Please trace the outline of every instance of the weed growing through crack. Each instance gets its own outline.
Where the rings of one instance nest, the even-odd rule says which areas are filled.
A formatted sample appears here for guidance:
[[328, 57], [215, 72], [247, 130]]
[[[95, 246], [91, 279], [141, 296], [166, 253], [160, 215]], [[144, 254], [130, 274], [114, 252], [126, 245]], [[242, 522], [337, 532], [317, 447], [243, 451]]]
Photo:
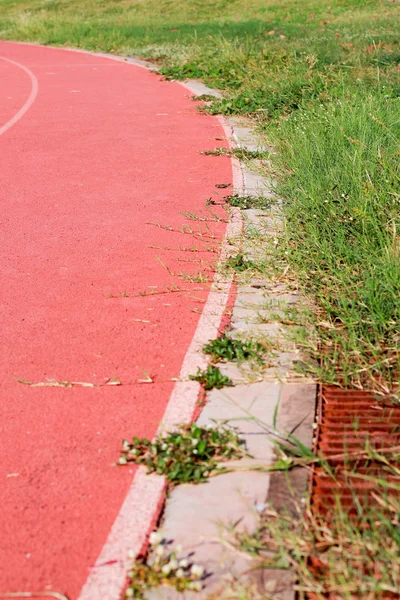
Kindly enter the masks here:
[[125, 598], [134, 598], [140, 600], [144, 600], [146, 591], [159, 586], [166, 585], [174, 587], [178, 592], [189, 591], [201, 591], [202, 587], [202, 581], [205, 576], [205, 569], [201, 565], [194, 563], [190, 556], [181, 557], [182, 549], [178, 547], [171, 549], [159, 533], [153, 532], [150, 536], [150, 552], [147, 559], [138, 560], [134, 562], [128, 575], [130, 581], [125, 592]]
[[242, 253], [239, 253], [235, 255], [228, 258], [225, 264], [226, 267], [234, 270], [238, 272], [243, 272], [252, 269], [257, 269], [256, 265], [253, 261], [246, 259]]
[[155, 472], [166, 477], [168, 481], [175, 484], [205, 482], [212, 474], [225, 471], [220, 463], [228, 460], [241, 458], [247, 455], [246, 450], [236, 431], [228, 427], [201, 427], [196, 424], [183, 425], [175, 432], [160, 435], [153, 441], [143, 438], [134, 437], [131, 443], [124, 439], [122, 453], [118, 464], [123, 465], [131, 463], [144, 465], [149, 473]]
[[215, 388], [217, 389], [221, 389], [225, 387], [232, 387], [233, 385], [232, 381], [225, 375], [221, 372], [219, 368], [212, 365], [210, 365], [204, 370], [198, 369], [196, 375], [190, 375], [189, 377], [190, 379], [198, 382], [203, 386], [204, 390], [209, 391]]
[[218, 338], [211, 341], [203, 347], [203, 352], [211, 357], [214, 362], [221, 361], [232, 361], [237, 362], [253, 360], [261, 364], [263, 363], [263, 354], [266, 349], [262, 343], [251, 340], [243, 340], [232, 338], [225, 334], [223, 334]]
[[224, 198], [230, 206], [239, 208], [245, 210], [250, 209], [254, 209], [267, 210], [272, 204], [271, 200], [261, 195], [257, 196], [236, 194], [232, 194], [224, 197]]

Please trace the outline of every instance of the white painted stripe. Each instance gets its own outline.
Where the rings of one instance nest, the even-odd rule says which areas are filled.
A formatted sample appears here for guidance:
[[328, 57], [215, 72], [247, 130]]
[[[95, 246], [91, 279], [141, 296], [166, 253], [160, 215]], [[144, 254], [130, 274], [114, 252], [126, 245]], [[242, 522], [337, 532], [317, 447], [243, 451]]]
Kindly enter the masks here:
[[[132, 483], [127, 496], [95, 565], [80, 593], [79, 600], [119, 600], [127, 580], [127, 574], [132, 564], [132, 559], [128, 557], [128, 552], [136, 556], [141, 552], [147, 537], [156, 522], [164, 499], [165, 481], [163, 477], [146, 475], [145, 467], [140, 467]], [[170, 430], [178, 424], [191, 422], [196, 408], [200, 390], [200, 386], [197, 382], [188, 380], [188, 376], [196, 372], [198, 368], [206, 368], [207, 361], [201, 347], [211, 339], [215, 339], [218, 335], [225, 309], [229, 299], [233, 277], [219, 273], [220, 268], [227, 258], [231, 248], [227, 241], [239, 237], [242, 229], [242, 217], [239, 209], [233, 208], [223, 242], [216, 274], [192, 341], [185, 355], [179, 378], [174, 387], [158, 431]], [[233, 178], [233, 187], [241, 192], [244, 184], [243, 175], [239, 162], [235, 158], [232, 162]], [[218, 118], [228, 140], [232, 139], [233, 133], [224, 119]], [[189, 84], [181, 84], [191, 91]]]
[[[132, 558], [128, 557], [128, 552], [136, 556], [141, 552], [147, 536], [155, 525], [164, 498], [165, 478], [158, 476], [148, 476], [144, 467], [140, 467], [134, 478], [126, 498], [94, 567], [80, 593], [79, 600], [119, 600], [127, 579], [127, 574], [132, 564]], [[176, 382], [158, 431], [173, 429], [177, 424], [191, 422], [196, 408], [200, 387], [197, 382], [188, 380], [188, 376], [196, 372], [198, 367], [205, 368], [208, 363], [201, 349], [206, 342], [217, 337], [226, 305], [228, 301], [233, 280], [232, 276], [224, 276], [217, 272], [192, 341], [185, 356], [180, 373], [180, 381]], [[223, 243], [218, 268], [222, 265], [227, 258], [230, 248], [228, 240], [240, 235], [242, 228], [242, 221], [239, 209], [233, 209], [231, 219], [228, 225]], [[233, 166], [234, 184], [238, 190], [242, 186], [242, 173], [238, 164]]]
[[39, 87], [37, 79], [33, 73], [29, 69], [23, 65], [15, 61], [0, 56], [0, 60], [3, 60], [7, 62], [16, 66], [24, 71], [29, 77], [31, 81], [31, 91], [27, 99], [24, 104], [18, 112], [8, 121], [4, 125], [0, 127], [0, 136], [10, 129], [14, 125], [19, 121], [30, 108], [34, 102], [38, 93]]
[[[147, 536], [155, 524], [160, 512], [165, 492], [165, 478], [154, 475], [147, 475], [144, 467], [140, 467], [136, 473], [127, 495], [98, 558], [87, 579], [77, 600], [120, 600], [133, 559], [128, 555], [138, 556], [144, 546]], [[204, 368], [208, 363], [201, 349], [206, 342], [217, 337], [228, 301], [234, 276], [222, 274], [221, 267], [228, 257], [231, 247], [228, 242], [240, 235], [242, 228], [242, 220], [240, 209], [232, 208], [231, 215], [222, 244], [217, 270], [203, 311], [201, 315], [193, 338], [184, 358], [179, 378], [175, 385], [169, 400], [158, 432], [171, 429], [178, 424], [191, 422], [195, 411], [200, 390], [200, 386], [197, 382], [188, 380], [189, 375], [196, 372], [198, 367]], [[244, 178], [239, 161], [232, 158], [233, 188], [242, 193], [244, 186]], [[217, 117], [231, 146], [236, 146], [231, 128], [223, 117]], [[122, 61], [148, 70], [148, 67], [120, 57], [100, 55], [105, 58]], [[197, 91], [187, 83], [179, 83], [195, 95]], [[74, 49], [72, 51], [87, 54], [94, 54]]]

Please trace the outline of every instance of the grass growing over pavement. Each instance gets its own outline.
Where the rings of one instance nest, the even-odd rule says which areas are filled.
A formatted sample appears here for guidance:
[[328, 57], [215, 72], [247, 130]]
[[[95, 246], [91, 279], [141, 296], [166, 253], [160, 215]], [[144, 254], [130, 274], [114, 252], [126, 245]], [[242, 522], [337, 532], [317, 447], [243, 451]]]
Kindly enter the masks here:
[[[296, 589], [300, 600], [306, 600], [308, 592], [314, 594], [317, 599], [334, 598], [345, 600], [384, 600], [388, 598], [397, 598], [400, 590], [399, 479], [399, 447], [383, 450], [376, 449], [369, 443], [357, 458], [349, 453], [346, 470], [337, 472], [324, 460], [318, 462], [326, 474], [327, 481], [333, 482], [336, 476], [341, 476], [353, 498], [356, 513], [350, 516], [346, 500], [338, 496], [336, 504], [323, 515], [315, 515], [307, 507], [306, 518], [303, 517], [304, 507], [297, 506], [290, 511], [278, 510], [268, 506], [262, 514], [258, 530], [254, 534], [236, 533], [237, 549], [254, 557], [253, 569], [266, 568], [291, 569], [295, 573], [297, 580]], [[368, 482], [372, 488], [373, 505], [367, 505], [358, 498], [360, 482]], [[368, 463], [369, 459], [380, 465], [381, 471], [364, 474], [355, 470], [355, 463]], [[306, 466], [312, 460], [307, 454], [302, 465]]]
[[399, 230], [400, 48], [400, 3], [387, 0], [195, 0], [44, 0], [0, 0], [0, 37], [135, 55], [158, 61], [166, 78], [199, 78], [224, 91], [223, 99], [211, 99], [204, 109], [214, 113], [250, 115], [269, 144], [277, 151], [271, 158], [287, 219], [279, 250], [316, 306], [315, 318], [306, 325], [316, 332], [310, 352], [323, 361], [317, 374], [321, 379], [385, 390], [395, 389], [399, 374], [400, 250]]

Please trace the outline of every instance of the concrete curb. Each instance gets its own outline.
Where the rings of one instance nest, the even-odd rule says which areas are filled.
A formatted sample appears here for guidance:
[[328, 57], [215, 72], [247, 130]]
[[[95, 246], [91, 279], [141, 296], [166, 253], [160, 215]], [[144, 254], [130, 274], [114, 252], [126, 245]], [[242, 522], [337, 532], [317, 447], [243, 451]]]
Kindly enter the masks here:
[[[278, 353], [276, 364], [264, 374], [262, 380], [251, 383], [240, 383], [233, 388], [211, 391], [207, 397], [207, 403], [197, 422], [200, 426], [217, 422], [230, 423], [238, 428], [254, 460], [239, 462], [240, 470], [214, 477], [205, 485], [184, 485], [174, 488], [167, 499], [159, 532], [174, 545], [182, 546], [184, 555], [191, 554], [196, 562], [203, 565], [209, 575], [201, 593], [179, 592], [169, 586], [151, 590], [146, 595], [147, 600], [203, 600], [207, 598], [229, 598], [229, 583], [245, 576], [255, 581], [261, 592], [266, 590], [280, 600], [294, 600], [293, 577], [290, 572], [266, 570], [256, 575], [249, 573], [254, 564], [252, 559], [234, 550], [230, 544], [229, 530], [233, 527], [237, 530], [251, 533], [256, 529], [260, 513], [267, 504], [280, 508], [289, 508], [303, 501], [307, 485], [307, 473], [303, 470], [287, 474], [242, 470], [255, 464], [267, 467], [275, 461], [273, 440], [277, 432], [283, 434], [292, 432], [305, 445], [311, 448], [316, 400], [316, 384], [299, 378], [293, 374], [293, 363], [300, 358], [295, 348]], [[275, 322], [260, 323], [260, 313], [265, 305], [279, 301], [280, 307], [299, 302], [299, 296], [281, 285], [258, 278], [245, 285], [239, 286], [231, 321], [232, 334], [259, 336], [276, 340], [285, 338], [282, 326]], [[242, 165], [242, 185], [236, 184], [236, 193], [274, 197], [273, 184]], [[251, 129], [241, 119], [224, 119], [232, 132], [232, 144], [253, 150], [261, 149]], [[254, 227], [265, 229], [265, 214], [253, 209], [242, 211], [243, 218]], [[279, 203], [268, 218], [269, 235], [276, 235], [281, 218]], [[202, 84], [189, 82], [185, 86], [196, 95], [216, 93]], [[240, 381], [240, 374], [235, 364], [222, 364], [221, 370]], [[243, 242], [242, 251], [251, 255], [252, 249]]]

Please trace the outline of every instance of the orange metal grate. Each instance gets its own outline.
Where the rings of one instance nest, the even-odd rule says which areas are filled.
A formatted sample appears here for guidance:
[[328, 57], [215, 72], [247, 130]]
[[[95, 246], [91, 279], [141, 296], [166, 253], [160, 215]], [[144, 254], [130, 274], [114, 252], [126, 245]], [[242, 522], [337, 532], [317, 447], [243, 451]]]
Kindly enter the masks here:
[[373, 495], [374, 487], [373, 483], [350, 477], [340, 475], [345, 468], [344, 454], [349, 458], [352, 470], [356, 473], [364, 473], [381, 475], [387, 479], [400, 484], [400, 478], [388, 477], [378, 463], [363, 458], [362, 453], [367, 443], [379, 450], [400, 446], [400, 407], [376, 398], [371, 393], [354, 390], [344, 390], [334, 387], [322, 386], [320, 390], [318, 411], [316, 445], [316, 453], [325, 457], [335, 471], [335, 480], [319, 467], [314, 467], [311, 484], [311, 500], [314, 513], [325, 514], [336, 502], [338, 495], [342, 506], [348, 506], [350, 513], [356, 510], [354, 502], [357, 497], [357, 502], [370, 504], [375, 502]]
[[[321, 516], [329, 523], [329, 514], [338, 501], [351, 517], [358, 514], [356, 506], [375, 505], [377, 502], [373, 494], [375, 487], [373, 482], [364, 481], [348, 473], [376, 475], [394, 483], [400, 484], [400, 477], [388, 476], [381, 465], [362, 456], [367, 443], [375, 448], [382, 450], [400, 445], [400, 407], [382, 399], [375, 398], [371, 393], [355, 390], [345, 390], [328, 386], [321, 386], [319, 394], [315, 448], [316, 454], [324, 456], [335, 474], [334, 478], [327, 474], [326, 470], [316, 465], [313, 469], [310, 483], [311, 509], [315, 516]], [[389, 593], [383, 597], [391, 600], [400, 596]], [[308, 600], [317, 600], [317, 595], [309, 593]], [[319, 569], [311, 560], [310, 569]], [[327, 600], [337, 600], [333, 595], [327, 595]]]

